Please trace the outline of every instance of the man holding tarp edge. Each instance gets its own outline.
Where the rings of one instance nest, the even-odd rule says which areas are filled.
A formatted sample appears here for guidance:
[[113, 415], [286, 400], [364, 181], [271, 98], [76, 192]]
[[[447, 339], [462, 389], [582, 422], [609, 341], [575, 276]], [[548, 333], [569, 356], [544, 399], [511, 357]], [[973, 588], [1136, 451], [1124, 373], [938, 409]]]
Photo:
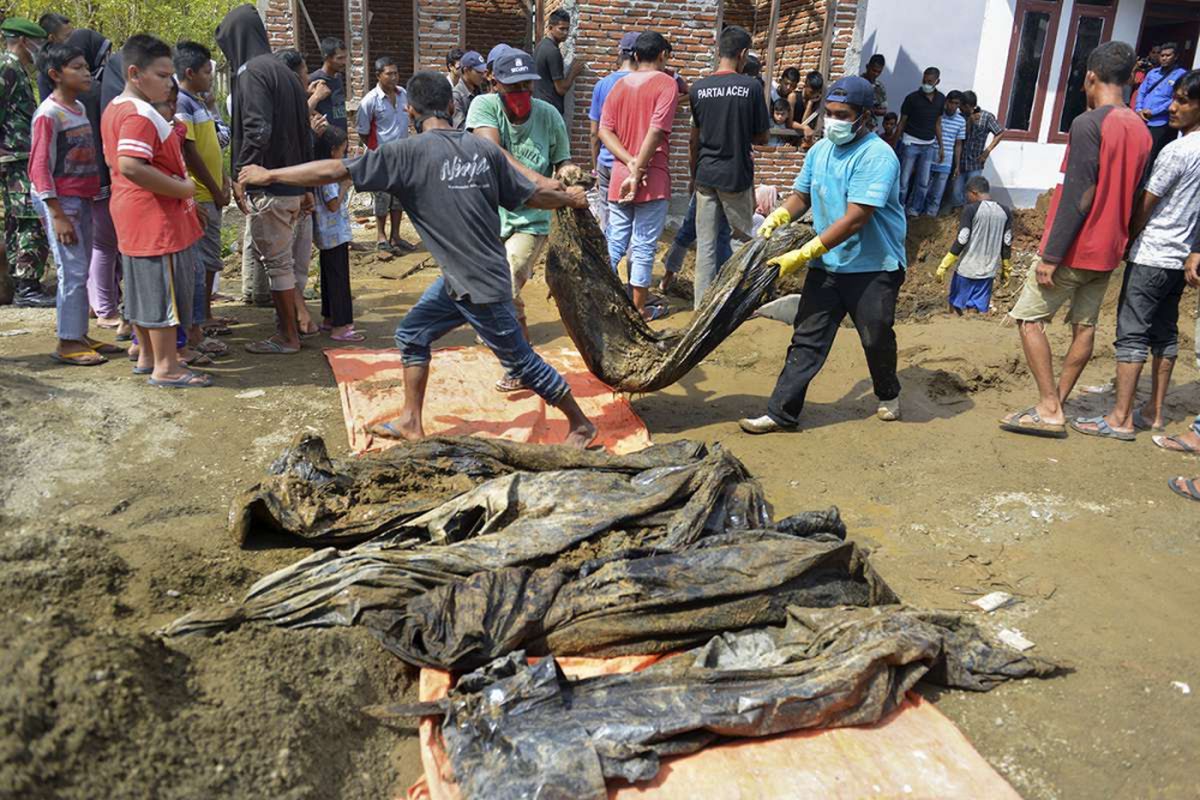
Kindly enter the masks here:
[[858, 330], [879, 403], [877, 413], [883, 421], [900, 419], [899, 387], [894, 319], [898, 291], [905, 278], [906, 256], [905, 249], [906, 221], [899, 191], [900, 164], [893, 150], [868, 128], [875, 101], [874, 87], [862, 77], [850, 76], [838, 80], [826, 96], [825, 137], [812, 147], [794, 184], [794, 193], [766, 219], [759, 231], [766, 237], [812, 208], [814, 229], [819, 233], [802, 247], [774, 259], [782, 277], [809, 266], [785, 363], [764, 416], [742, 419], [739, 424], [747, 433], [760, 434], [797, 429], [808, 386], [826, 361], [842, 319], [848, 314]]

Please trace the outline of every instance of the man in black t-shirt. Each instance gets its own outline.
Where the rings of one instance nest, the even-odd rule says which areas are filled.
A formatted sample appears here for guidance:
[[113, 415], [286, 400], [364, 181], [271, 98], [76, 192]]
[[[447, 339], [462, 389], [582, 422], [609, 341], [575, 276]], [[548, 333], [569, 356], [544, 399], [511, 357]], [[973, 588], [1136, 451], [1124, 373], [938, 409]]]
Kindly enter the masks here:
[[433, 342], [452, 330], [468, 323], [508, 371], [568, 418], [567, 444], [583, 448], [596, 438], [597, 430], [581, 411], [564, 379], [532, 350], [517, 320], [512, 298], [511, 276], [500, 232], [499, 208], [588, 208], [582, 187], [563, 190], [557, 181], [539, 176], [536, 184], [513, 167], [498, 144], [452, 127], [453, 93], [443, 73], [421, 71], [407, 85], [408, 112], [419, 135], [389, 142], [355, 160], [319, 160], [276, 171], [250, 165], [239, 174], [239, 182], [250, 185], [321, 186], [350, 178], [359, 191], [387, 192], [398, 197], [442, 272], [403, 319], [395, 335], [404, 365], [405, 406], [398, 418], [371, 426], [369, 432], [380, 437], [413, 440], [423, 438], [422, 410]]
[[[898, 133], [903, 146], [900, 181], [900, 197], [903, 203], [907, 197], [908, 215], [914, 217], [924, 210], [930, 181], [930, 173], [933, 163], [938, 160], [938, 151], [942, 137], [941, 122], [947, 97], [935, 88], [940, 81], [940, 69], [931, 66], [923, 74], [923, 81], [920, 88], [906, 96], [901, 108]], [[915, 171], [916, 184], [911, 183]]]
[[562, 115], [564, 111], [564, 98], [578, 76], [587, 65], [581, 60], [576, 58], [569, 70], [565, 69], [564, 61], [559, 47], [569, 36], [571, 20], [570, 13], [560, 8], [551, 13], [549, 17], [545, 37], [537, 46], [534, 52], [534, 60], [539, 79], [535, 85], [534, 96], [552, 104]]
[[[324, 84], [328, 89], [328, 94], [317, 102], [315, 110], [326, 117], [327, 122], [347, 132], [348, 126], [344, 76], [347, 64], [347, 52], [343, 42], [335, 37], [326, 37], [319, 42], [323, 61], [322, 68], [309, 74], [309, 90], [325, 95], [326, 91], [315, 84]], [[316, 145], [318, 158], [328, 157], [329, 153], [328, 147], [319, 138]]]
[[694, 308], [699, 308], [705, 292], [718, 272], [718, 233], [723, 217], [734, 231], [747, 238], [753, 235], [754, 191], [753, 144], [766, 144], [771, 121], [768, 115], [762, 83], [741, 73], [751, 46], [751, 35], [743, 28], [731, 24], [722, 31], [719, 43], [719, 62], [717, 71], [692, 85], [690, 96], [693, 122], [689, 147], [690, 165], [696, 197], [697, 252], [695, 273]]

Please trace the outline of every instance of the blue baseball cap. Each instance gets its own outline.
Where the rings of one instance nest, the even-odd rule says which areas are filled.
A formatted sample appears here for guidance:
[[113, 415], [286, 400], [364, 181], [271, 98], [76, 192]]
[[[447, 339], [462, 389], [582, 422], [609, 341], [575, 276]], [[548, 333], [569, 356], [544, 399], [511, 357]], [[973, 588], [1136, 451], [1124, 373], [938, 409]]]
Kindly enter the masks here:
[[626, 56], [632, 55], [636, 45], [637, 40], [640, 34], [639, 32], [627, 32], [622, 37], [620, 41], [619, 48], [621, 55]]
[[497, 81], [505, 85], [537, 80], [538, 74], [534, 68], [534, 62], [532, 57], [523, 51], [510, 48], [509, 51], [498, 57], [493, 66], [493, 75]]
[[474, 69], [479, 72], [485, 72], [487, 68], [482, 55], [476, 51], [469, 51], [462, 56], [460, 62], [460, 66], [462, 70], [470, 69]]
[[844, 103], [864, 108], [874, 107], [875, 101], [875, 91], [872, 83], [859, 76], [845, 76], [835, 82], [825, 97], [826, 102], [833, 102]]
[[486, 60], [486, 64], [489, 68], [493, 66], [495, 61], [500, 57], [512, 49], [509, 45], [502, 43], [496, 45], [490, 50]]

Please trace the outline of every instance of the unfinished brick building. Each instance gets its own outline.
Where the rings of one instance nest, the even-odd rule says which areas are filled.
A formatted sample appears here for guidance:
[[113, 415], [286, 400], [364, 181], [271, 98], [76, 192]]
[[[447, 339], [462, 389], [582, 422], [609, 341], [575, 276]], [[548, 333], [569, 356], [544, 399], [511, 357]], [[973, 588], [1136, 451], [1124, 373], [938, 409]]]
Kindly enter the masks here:
[[[573, 13], [572, 35], [563, 47], [567, 61], [582, 57], [590, 66], [577, 81], [566, 106], [574, 159], [581, 164], [589, 160], [589, 124], [587, 113], [594, 84], [615, 67], [617, 43], [625, 31], [655, 29], [665, 34], [674, 46], [672, 65], [692, 82], [714, 67], [716, 34], [724, 24], [739, 24], [753, 33], [756, 51], [773, 76], [788, 66], [838, 76], [857, 67], [858, 0], [552, 0], [258, 0], [274, 47], [298, 46], [314, 68], [320, 63], [316, 38], [334, 35], [348, 42], [350, 61], [348, 98], [361, 97], [374, 81], [372, 61], [385, 54], [398, 59], [403, 80], [420, 68], [443, 69], [446, 52], [455, 46], [485, 53], [500, 41], [530, 49], [541, 36], [546, 16], [560, 6]], [[788, 188], [799, 169], [802, 157], [795, 147], [761, 148], [756, 161], [759, 181]], [[672, 136], [672, 171], [680, 194], [686, 188], [687, 135]], [[680, 132], [688, 126], [687, 108], [681, 108], [677, 122]]]

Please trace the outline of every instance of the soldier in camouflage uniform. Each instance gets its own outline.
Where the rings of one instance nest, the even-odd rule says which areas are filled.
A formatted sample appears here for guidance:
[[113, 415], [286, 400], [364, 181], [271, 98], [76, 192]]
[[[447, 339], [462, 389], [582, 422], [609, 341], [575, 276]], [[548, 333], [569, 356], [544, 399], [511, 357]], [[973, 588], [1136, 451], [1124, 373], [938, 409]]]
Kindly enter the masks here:
[[29, 72], [36, 52], [46, 38], [45, 31], [29, 20], [9, 16], [0, 26], [6, 47], [0, 55], [0, 192], [4, 205], [4, 233], [10, 271], [15, 285], [14, 305], [34, 307], [54, 307], [55, 297], [45, 293], [39, 283], [49, 255], [48, 241], [31, 199], [28, 169], [32, 117], [38, 105]]

